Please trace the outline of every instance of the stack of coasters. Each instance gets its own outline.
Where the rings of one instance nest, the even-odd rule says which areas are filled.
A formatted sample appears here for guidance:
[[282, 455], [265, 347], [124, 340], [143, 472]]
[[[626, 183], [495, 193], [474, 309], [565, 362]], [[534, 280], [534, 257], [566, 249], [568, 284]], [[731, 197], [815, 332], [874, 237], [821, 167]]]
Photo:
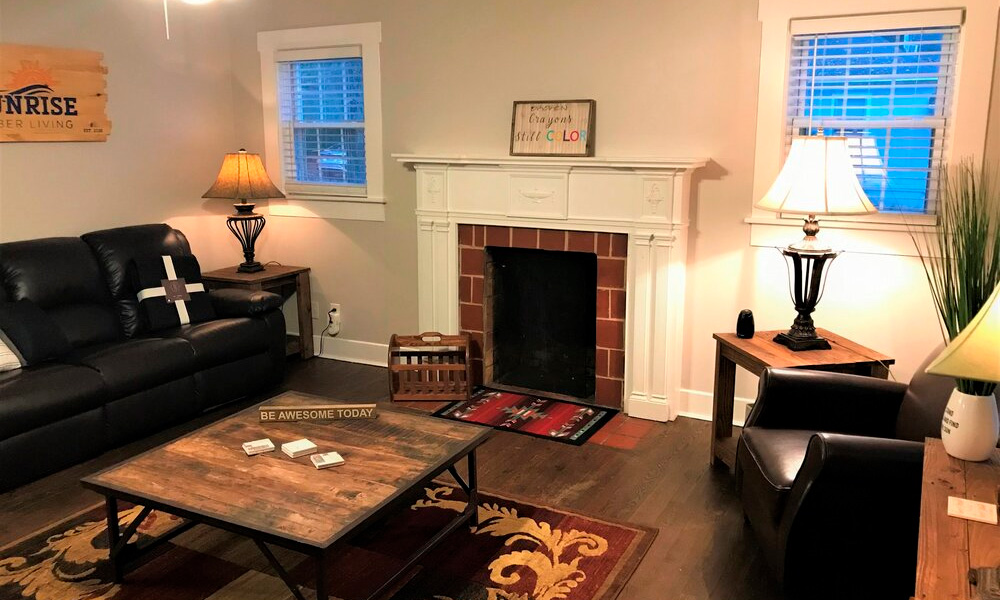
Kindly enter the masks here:
[[317, 469], [321, 469], [344, 464], [344, 460], [339, 453], [335, 452], [327, 452], [329, 453], [315, 454], [311, 457], [311, 461]]
[[292, 458], [296, 458], [314, 453], [317, 451], [317, 446], [306, 438], [282, 444], [281, 449], [287, 455]]
[[271, 440], [267, 438], [257, 440], [244, 443], [243, 442], [242, 447], [248, 456], [252, 456], [263, 453], [274, 451], [275, 447]]

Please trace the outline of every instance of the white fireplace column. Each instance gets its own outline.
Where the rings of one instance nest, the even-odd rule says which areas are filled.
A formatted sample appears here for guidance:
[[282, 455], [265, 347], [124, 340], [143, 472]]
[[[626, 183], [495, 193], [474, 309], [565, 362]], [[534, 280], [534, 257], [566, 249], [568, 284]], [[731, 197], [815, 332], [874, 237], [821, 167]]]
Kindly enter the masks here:
[[646, 158], [636, 159], [519, 157], [465, 157], [394, 155], [400, 162], [415, 167], [417, 184], [419, 328], [448, 334], [459, 332], [458, 267], [458, 224], [471, 224], [628, 234], [626, 291], [624, 408], [628, 415], [661, 421], [674, 420], [677, 415], [676, 398], [679, 393], [684, 310], [687, 236], [691, 173], [708, 162], [703, 158], [669, 159]]

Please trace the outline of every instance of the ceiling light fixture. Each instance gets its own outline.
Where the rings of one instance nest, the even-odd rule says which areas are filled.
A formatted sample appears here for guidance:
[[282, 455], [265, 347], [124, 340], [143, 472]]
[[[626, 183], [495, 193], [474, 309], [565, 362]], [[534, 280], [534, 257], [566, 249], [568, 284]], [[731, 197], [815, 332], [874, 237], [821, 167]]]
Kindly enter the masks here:
[[[166, 36], [166, 40], [170, 40], [169, 16], [168, 13], [168, 0], [163, 0], [164, 20]], [[182, 0], [185, 4], [194, 5], [202, 5], [210, 3], [215, 0]]]

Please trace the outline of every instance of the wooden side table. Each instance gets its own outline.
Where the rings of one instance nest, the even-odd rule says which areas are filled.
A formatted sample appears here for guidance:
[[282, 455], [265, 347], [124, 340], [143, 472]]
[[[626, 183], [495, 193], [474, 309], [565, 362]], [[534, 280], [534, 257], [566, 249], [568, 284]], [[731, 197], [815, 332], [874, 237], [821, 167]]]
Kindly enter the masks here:
[[922, 600], [955, 599], [967, 600], [976, 597], [968, 579], [968, 570], [972, 568], [1000, 566], [1000, 526], [969, 521], [947, 515], [948, 496], [955, 496], [988, 503], [996, 503], [1000, 482], [1000, 450], [995, 450], [992, 459], [984, 462], [966, 462], [947, 455], [940, 439], [926, 438], [922, 483], [915, 598]]
[[870, 376], [884, 379], [888, 378], [888, 366], [894, 364], [895, 360], [823, 329], [817, 329], [818, 334], [830, 341], [831, 348], [823, 350], [809, 350], [796, 352], [772, 340], [778, 331], [758, 331], [753, 338], [745, 339], [738, 338], [735, 333], [720, 333], [712, 334], [717, 343], [710, 464], [723, 463], [731, 467], [735, 464], [737, 437], [733, 436], [733, 416], [735, 397], [736, 365], [758, 376], [768, 367], [801, 368]]
[[286, 300], [296, 293], [297, 299], [299, 336], [287, 335], [286, 355], [300, 354], [301, 358], [311, 358], [314, 353], [311, 296], [309, 277], [310, 267], [283, 266], [266, 266], [265, 270], [254, 273], [239, 273], [236, 266], [224, 268], [202, 274], [202, 280], [207, 289], [236, 288], [267, 291], [279, 294]]

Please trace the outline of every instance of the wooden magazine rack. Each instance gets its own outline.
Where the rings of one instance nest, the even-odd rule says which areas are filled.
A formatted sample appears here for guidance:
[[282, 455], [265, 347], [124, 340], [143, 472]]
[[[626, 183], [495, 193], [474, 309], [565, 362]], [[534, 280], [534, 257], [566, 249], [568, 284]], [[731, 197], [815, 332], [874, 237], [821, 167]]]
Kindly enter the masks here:
[[468, 334], [446, 335], [436, 332], [426, 332], [421, 334], [405, 336], [393, 334], [390, 339], [388, 355], [390, 401], [445, 401], [468, 400], [470, 396], [470, 338]]

